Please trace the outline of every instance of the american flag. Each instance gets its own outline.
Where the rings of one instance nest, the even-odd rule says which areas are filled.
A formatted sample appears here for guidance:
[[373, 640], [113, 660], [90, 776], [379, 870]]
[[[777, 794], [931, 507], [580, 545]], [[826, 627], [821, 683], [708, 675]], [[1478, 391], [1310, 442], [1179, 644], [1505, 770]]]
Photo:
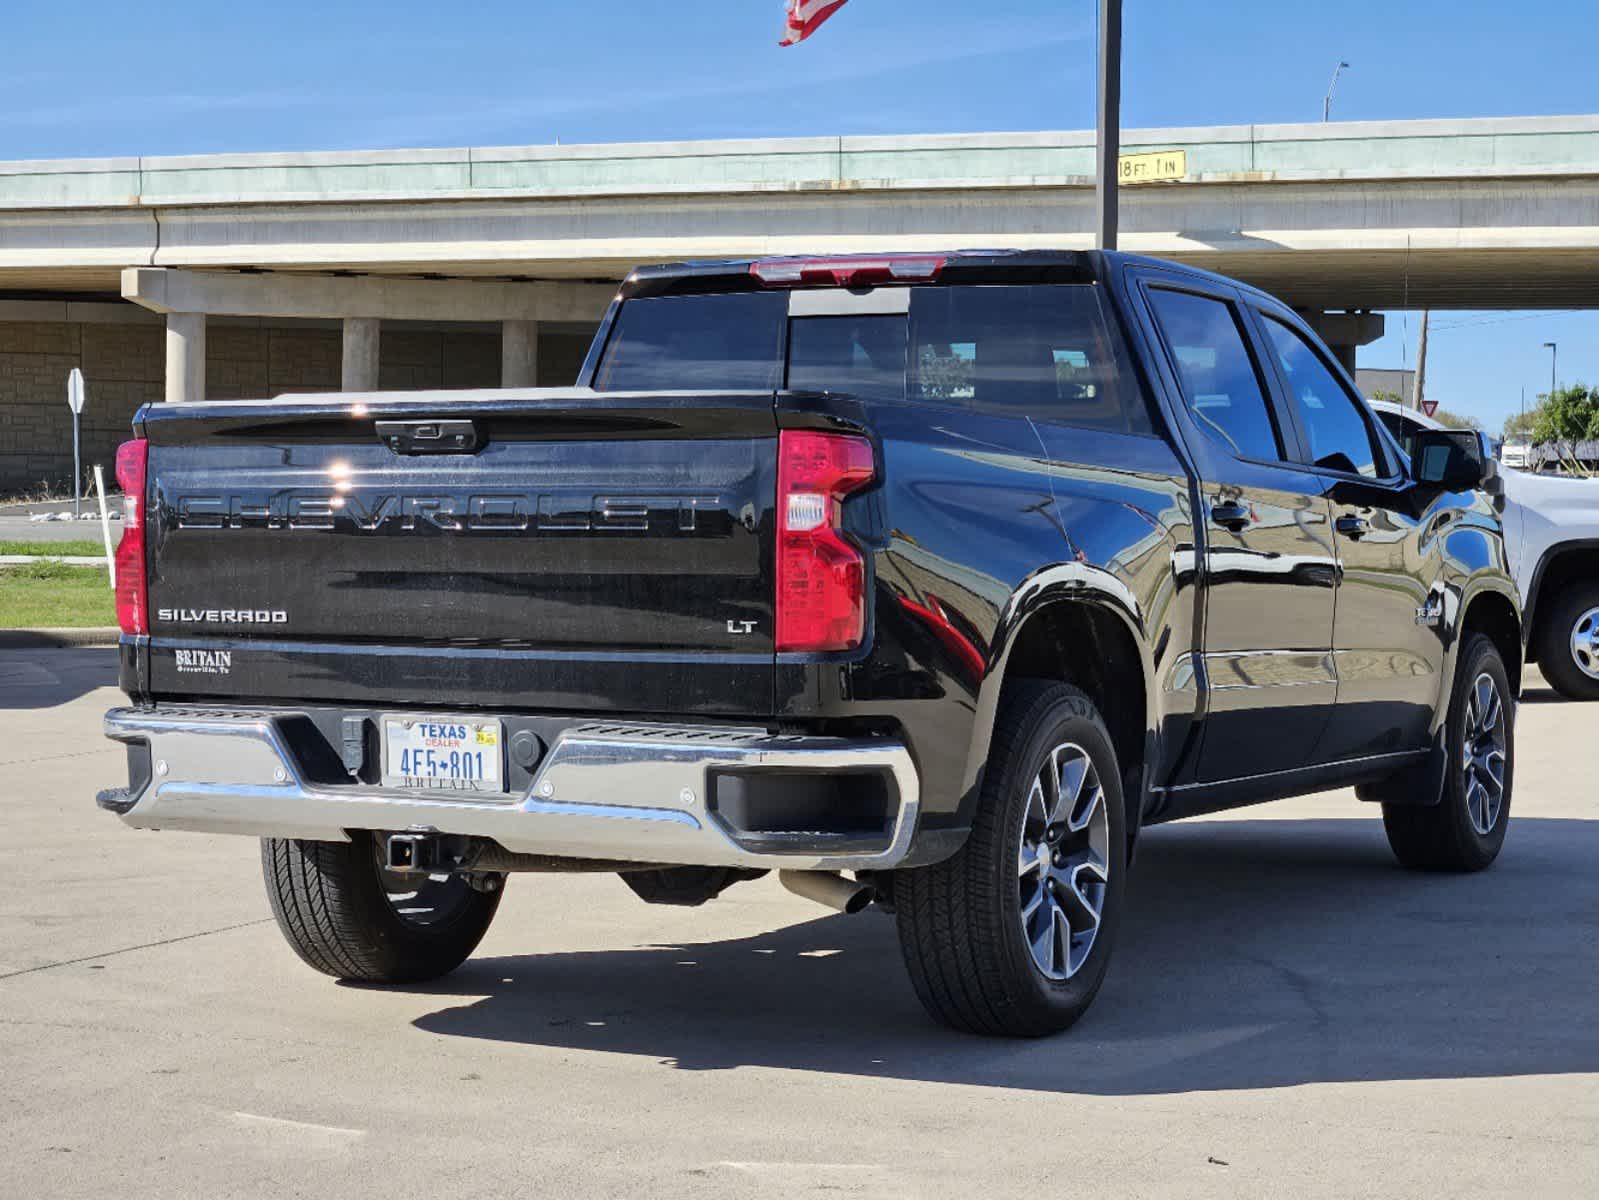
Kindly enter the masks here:
[[783, 46], [794, 45], [806, 39], [847, 2], [847, 0], [786, 0], [786, 21], [784, 34], [778, 45]]

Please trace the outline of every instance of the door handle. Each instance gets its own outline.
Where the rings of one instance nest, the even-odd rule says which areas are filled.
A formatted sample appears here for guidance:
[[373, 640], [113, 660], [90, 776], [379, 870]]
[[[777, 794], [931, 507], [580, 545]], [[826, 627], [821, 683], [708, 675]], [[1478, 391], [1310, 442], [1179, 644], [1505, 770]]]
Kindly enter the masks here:
[[1213, 523], [1232, 532], [1240, 532], [1254, 522], [1250, 511], [1245, 505], [1235, 502], [1212, 504], [1210, 516]]
[[1335, 528], [1337, 532], [1354, 540], [1358, 540], [1370, 530], [1369, 524], [1363, 517], [1353, 514], [1346, 514], [1338, 517], [1335, 522]]

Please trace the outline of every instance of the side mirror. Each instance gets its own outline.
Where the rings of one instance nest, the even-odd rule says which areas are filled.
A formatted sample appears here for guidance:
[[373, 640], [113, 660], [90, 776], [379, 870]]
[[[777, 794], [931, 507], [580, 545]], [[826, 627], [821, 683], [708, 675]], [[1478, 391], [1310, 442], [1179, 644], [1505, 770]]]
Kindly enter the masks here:
[[1447, 429], [1441, 430], [1426, 429], [1416, 432], [1411, 456], [1416, 481], [1450, 491], [1485, 490], [1497, 498], [1503, 495], [1503, 488], [1487, 437], [1479, 431]]

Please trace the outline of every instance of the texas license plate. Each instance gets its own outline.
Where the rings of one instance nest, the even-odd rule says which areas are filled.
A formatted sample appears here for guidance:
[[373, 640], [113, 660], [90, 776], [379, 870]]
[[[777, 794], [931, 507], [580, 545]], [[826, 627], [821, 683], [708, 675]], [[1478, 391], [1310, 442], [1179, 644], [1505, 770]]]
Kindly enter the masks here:
[[383, 717], [382, 784], [386, 787], [462, 793], [504, 793], [503, 732], [500, 721], [437, 715], [391, 715]]

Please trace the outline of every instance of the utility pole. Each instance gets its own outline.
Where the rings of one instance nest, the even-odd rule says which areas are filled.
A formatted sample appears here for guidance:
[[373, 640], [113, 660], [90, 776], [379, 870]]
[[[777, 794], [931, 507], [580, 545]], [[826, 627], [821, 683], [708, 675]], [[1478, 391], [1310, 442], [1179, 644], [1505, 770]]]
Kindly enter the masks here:
[[1119, 121], [1121, 78], [1122, 0], [1100, 0], [1099, 16], [1097, 130], [1096, 219], [1098, 247], [1103, 250], [1116, 250], [1118, 242], [1118, 169], [1120, 136]]
[[1339, 77], [1343, 71], [1350, 68], [1350, 63], [1341, 60], [1336, 66], [1324, 98], [1323, 117], [1323, 124], [1330, 120], [1330, 107]]
[[1414, 405], [1417, 411], [1421, 411], [1424, 392], [1429, 320], [1430, 314], [1429, 310], [1423, 310], [1421, 316], [1414, 384]]
[[1557, 342], [1543, 342], [1543, 346], [1551, 351], [1551, 379], [1548, 397], [1552, 402], [1557, 388], [1557, 376], [1556, 372], [1557, 356]]

